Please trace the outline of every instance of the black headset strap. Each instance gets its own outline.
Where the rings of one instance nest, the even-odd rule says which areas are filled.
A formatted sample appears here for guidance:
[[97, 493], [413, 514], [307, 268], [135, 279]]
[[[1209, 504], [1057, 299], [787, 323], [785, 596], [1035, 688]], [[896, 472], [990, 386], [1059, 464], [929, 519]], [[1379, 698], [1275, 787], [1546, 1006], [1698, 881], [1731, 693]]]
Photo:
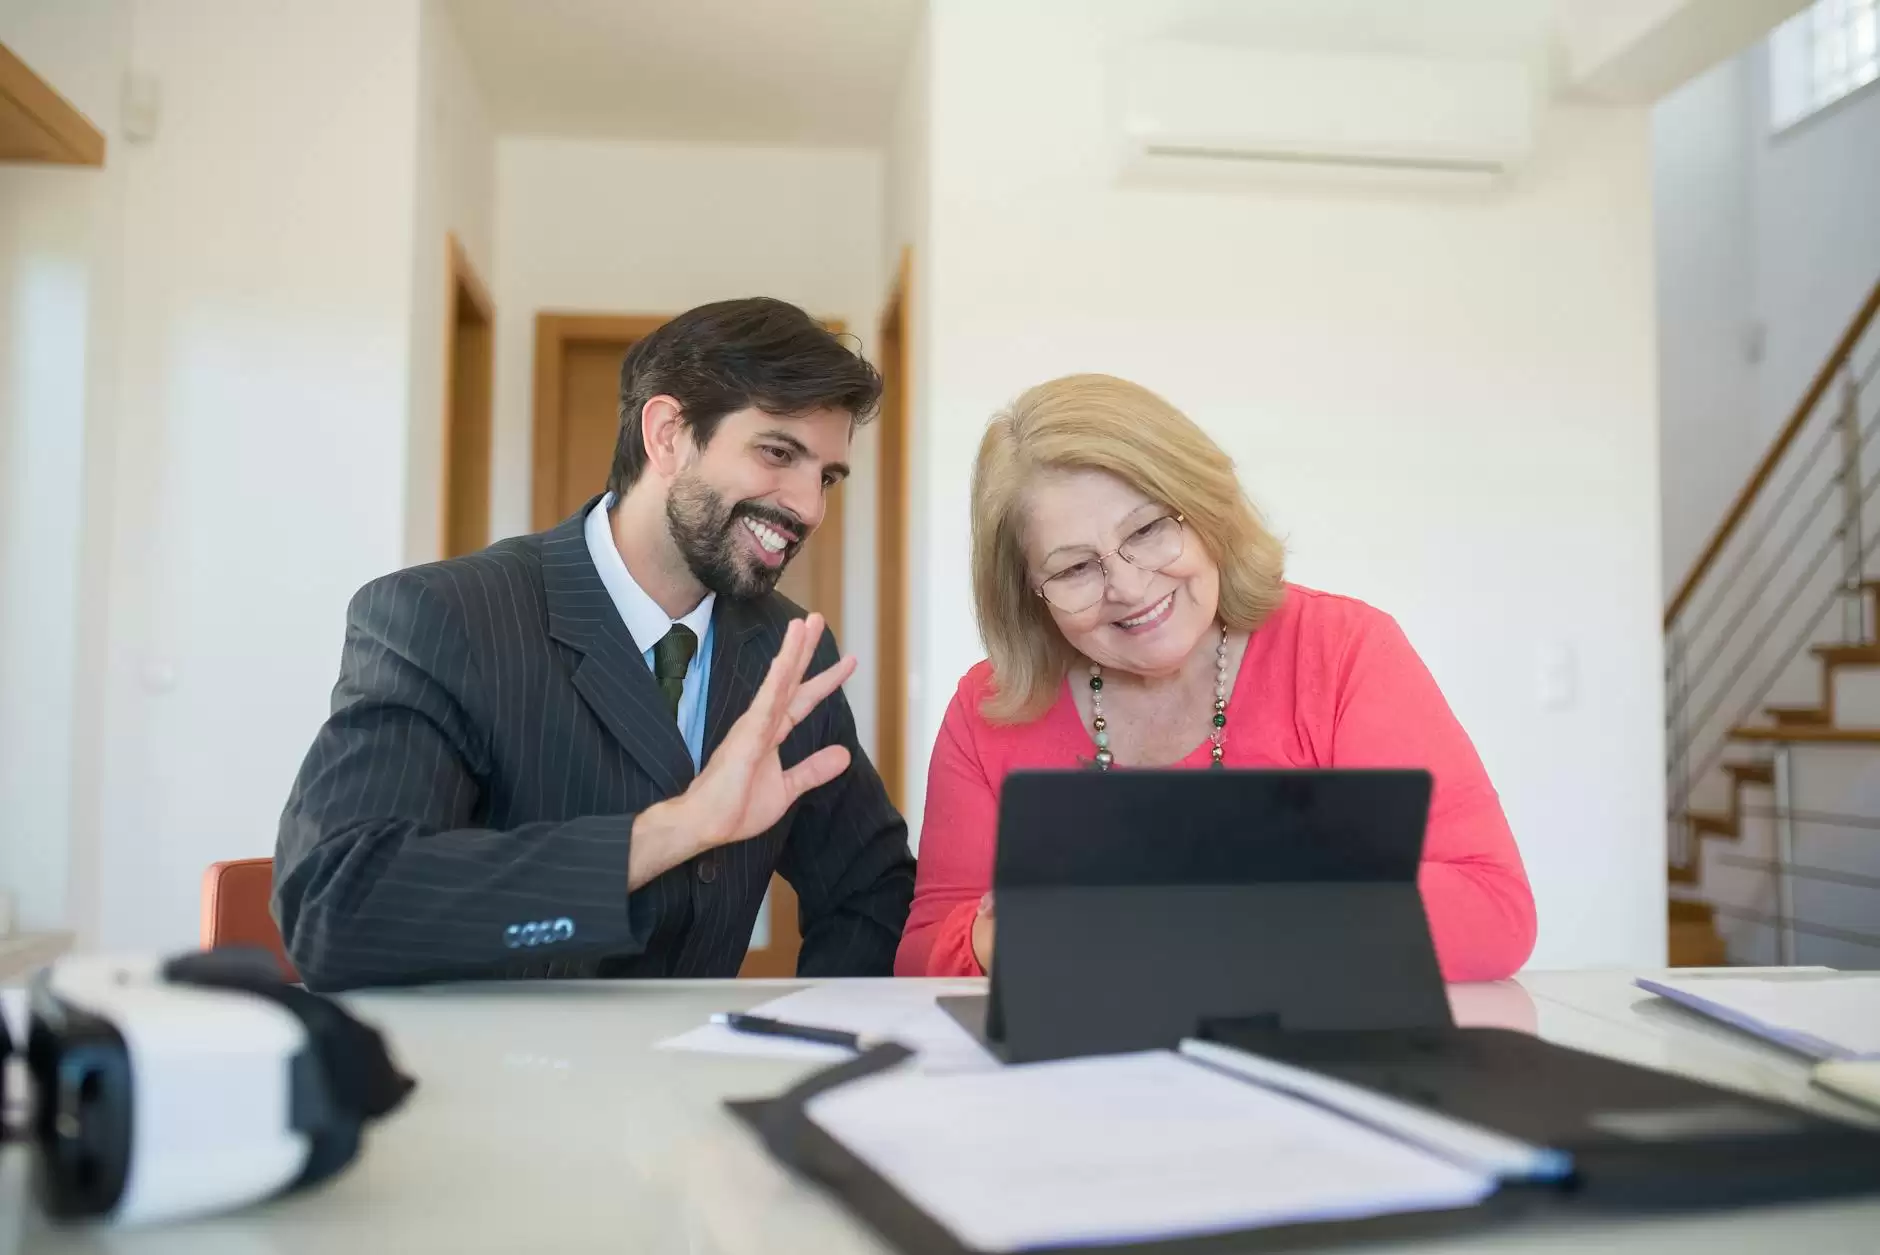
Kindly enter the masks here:
[[302, 1022], [325, 1075], [329, 1099], [342, 1109], [362, 1118], [378, 1118], [397, 1108], [416, 1083], [396, 1068], [381, 1034], [326, 997], [283, 982], [272, 957], [266, 951], [242, 947], [227, 947], [179, 956], [163, 965], [162, 977], [174, 983], [244, 991], [281, 1005]]

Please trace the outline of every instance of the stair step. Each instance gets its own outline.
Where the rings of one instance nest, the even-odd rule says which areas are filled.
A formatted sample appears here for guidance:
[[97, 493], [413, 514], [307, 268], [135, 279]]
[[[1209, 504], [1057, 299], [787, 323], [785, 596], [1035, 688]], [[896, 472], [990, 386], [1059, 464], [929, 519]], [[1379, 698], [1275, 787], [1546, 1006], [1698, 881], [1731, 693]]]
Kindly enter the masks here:
[[1880, 728], [1842, 728], [1829, 725], [1746, 725], [1733, 728], [1729, 734], [1732, 739], [1753, 742], [1822, 743], [1857, 744], [1880, 744]]
[[1880, 644], [1868, 643], [1820, 645], [1812, 648], [1811, 652], [1829, 666], [1880, 665]]
[[1774, 785], [1774, 764], [1770, 762], [1751, 762], [1749, 763], [1724, 763], [1725, 770], [1737, 785]]
[[1668, 925], [1667, 940], [1667, 962], [1671, 967], [1722, 967], [1728, 963], [1727, 949], [1712, 923], [1673, 921]]
[[1687, 811], [1686, 816], [1695, 835], [1711, 834], [1734, 839], [1737, 835], [1737, 823], [1734, 815], [1730, 813], [1702, 811]]
[[1692, 862], [1685, 864], [1669, 864], [1667, 872], [1668, 882], [1675, 884], [1697, 884], [1699, 877], [1699, 865], [1695, 858]]
[[1831, 722], [1830, 711], [1818, 706], [1778, 705], [1769, 705], [1764, 708], [1766, 713], [1779, 725], [1787, 726], [1804, 725], [1825, 725]]
[[1709, 902], [1692, 899], [1673, 898], [1668, 900], [1668, 920], [1674, 923], [1699, 923], [1708, 924], [1714, 922], [1714, 909]]

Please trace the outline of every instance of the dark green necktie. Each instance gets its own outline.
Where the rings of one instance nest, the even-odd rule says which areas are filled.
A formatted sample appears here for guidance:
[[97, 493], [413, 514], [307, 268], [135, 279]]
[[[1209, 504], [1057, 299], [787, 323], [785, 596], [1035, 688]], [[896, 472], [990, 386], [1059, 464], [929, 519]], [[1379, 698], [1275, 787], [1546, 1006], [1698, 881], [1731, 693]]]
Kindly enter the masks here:
[[653, 647], [653, 670], [655, 677], [671, 711], [676, 719], [681, 700], [684, 679], [697, 648], [698, 640], [692, 630], [681, 624], [674, 624], [666, 635]]

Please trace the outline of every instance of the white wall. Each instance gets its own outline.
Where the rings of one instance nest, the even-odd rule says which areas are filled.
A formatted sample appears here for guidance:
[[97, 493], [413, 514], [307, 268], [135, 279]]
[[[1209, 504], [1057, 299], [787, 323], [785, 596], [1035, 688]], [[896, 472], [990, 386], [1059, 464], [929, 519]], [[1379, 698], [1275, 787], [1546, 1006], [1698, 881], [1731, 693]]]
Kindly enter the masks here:
[[[492, 515], [498, 536], [530, 530], [531, 422], [535, 316], [541, 312], [676, 313], [711, 300], [768, 294], [797, 304], [817, 316], [841, 318], [871, 354], [883, 295], [882, 158], [872, 151], [740, 148], [504, 136], [497, 142], [494, 300], [498, 311]], [[846, 504], [845, 647], [862, 663], [846, 688], [865, 746], [873, 745], [873, 566], [859, 560], [872, 552], [874, 428], [863, 427], [854, 442], [854, 485]]]
[[1752, 218], [1756, 308], [1766, 334], [1766, 350], [1760, 373], [1759, 406], [1768, 444], [1880, 275], [1880, 90], [1872, 86], [1775, 136], [1768, 133], [1768, 62], [1758, 46], [1743, 57], [1750, 98]]
[[1653, 154], [1660, 330], [1664, 551], [1668, 593], [1684, 576], [1880, 273], [1880, 103], [1880, 91], [1870, 88], [1778, 134], [1770, 131], [1767, 51], [1761, 42], [1665, 98], [1653, 111]]
[[349, 0], [310, 7], [290, 0], [135, 0], [134, 64], [159, 82], [163, 115], [154, 141], [124, 148], [123, 240], [108, 471], [87, 492], [87, 519], [106, 529], [93, 575], [108, 592], [97, 725], [94, 741], [80, 740], [78, 793], [96, 810], [75, 825], [74, 915], [91, 939], [112, 947], [165, 948], [194, 944], [200, 874], [213, 859], [269, 853], [289, 783], [328, 705], [349, 593], [403, 559], [419, 67], [417, 3]]
[[[967, 589], [968, 481], [975, 446], [989, 414], [1029, 384], [1072, 370], [1103, 370], [1143, 381], [1186, 409], [1236, 456], [1248, 486], [1289, 540], [1299, 581], [1364, 597], [1398, 616], [1442, 683], [1498, 784], [1540, 900], [1539, 966], [1661, 962], [1664, 942], [1657, 485], [1648, 123], [1642, 109], [1554, 108], [1538, 159], [1513, 190], [1481, 201], [1280, 192], [1214, 195], [1117, 188], [1109, 164], [1102, 71], [1111, 45], [1096, 7], [960, 0], [931, 9], [931, 240], [920, 312], [933, 338], [916, 474], [928, 543], [917, 576], [923, 586], [919, 755], [931, 741], [958, 676], [980, 656]], [[1578, 677], [1571, 709], [1543, 710], [1536, 693], [1544, 654], [1570, 650]]]
[[1747, 65], [1740, 57], [1722, 63], [1665, 98], [1652, 111], [1653, 194], [1659, 339], [1664, 572], [1668, 597], [1693, 564], [1768, 442], [1758, 396], [1759, 379], [1754, 359], [1756, 261], [1750, 175], [1754, 149]]
[[81, 725], [74, 697], [91, 683], [82, 662], [96, 626], [84, 617], [88, 589], [81, 577], [87, 521], [84, 486], [98, 446], [86, 436], [109, 404], [109, 374], [101, 365], [111, 333], [123, 151], [115, 133], [121, 77], [130, 52], [129, 0], [18, 0], [0, 8], [0, 39], [108, 135], [106, 169], [0, 164], [0, 696], [0, 892], [13, 894], [25, 927], [52, 927], [68, 922], [75, 737]]
[[434, 561], [442, 553], [441, 510], [443, 423], [452, 281], [446, 262], [446, 236], [454, 233], [474, 270], [487, 287], [492, 273], [494, 201], [494, 140], [481, 94], [449, 8], [440, 0], [421, 0], [419, 15], [419, 95], [411, 335], [411, 401], [406, 483], [406, 562]]

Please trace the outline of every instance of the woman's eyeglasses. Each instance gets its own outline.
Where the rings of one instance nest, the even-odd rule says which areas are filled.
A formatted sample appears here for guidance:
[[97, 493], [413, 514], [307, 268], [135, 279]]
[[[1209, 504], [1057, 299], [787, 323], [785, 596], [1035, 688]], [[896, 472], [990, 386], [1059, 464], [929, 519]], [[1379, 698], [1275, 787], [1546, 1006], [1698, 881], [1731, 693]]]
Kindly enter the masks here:
[[1034, 591], [1061, 612], [1069, 614], [1081, 613], [1103, 600], [1111, 575], [1107, 562], [1111, 558], [1119, 558], [1144, 571], [1157, 572], [1174, 563], [1184, 553], [1185, 519], [1181, 514], [1169, 514], [1156, 519], [1136, 529], [1114, 550], [1082, 560], [1048, 577]]

